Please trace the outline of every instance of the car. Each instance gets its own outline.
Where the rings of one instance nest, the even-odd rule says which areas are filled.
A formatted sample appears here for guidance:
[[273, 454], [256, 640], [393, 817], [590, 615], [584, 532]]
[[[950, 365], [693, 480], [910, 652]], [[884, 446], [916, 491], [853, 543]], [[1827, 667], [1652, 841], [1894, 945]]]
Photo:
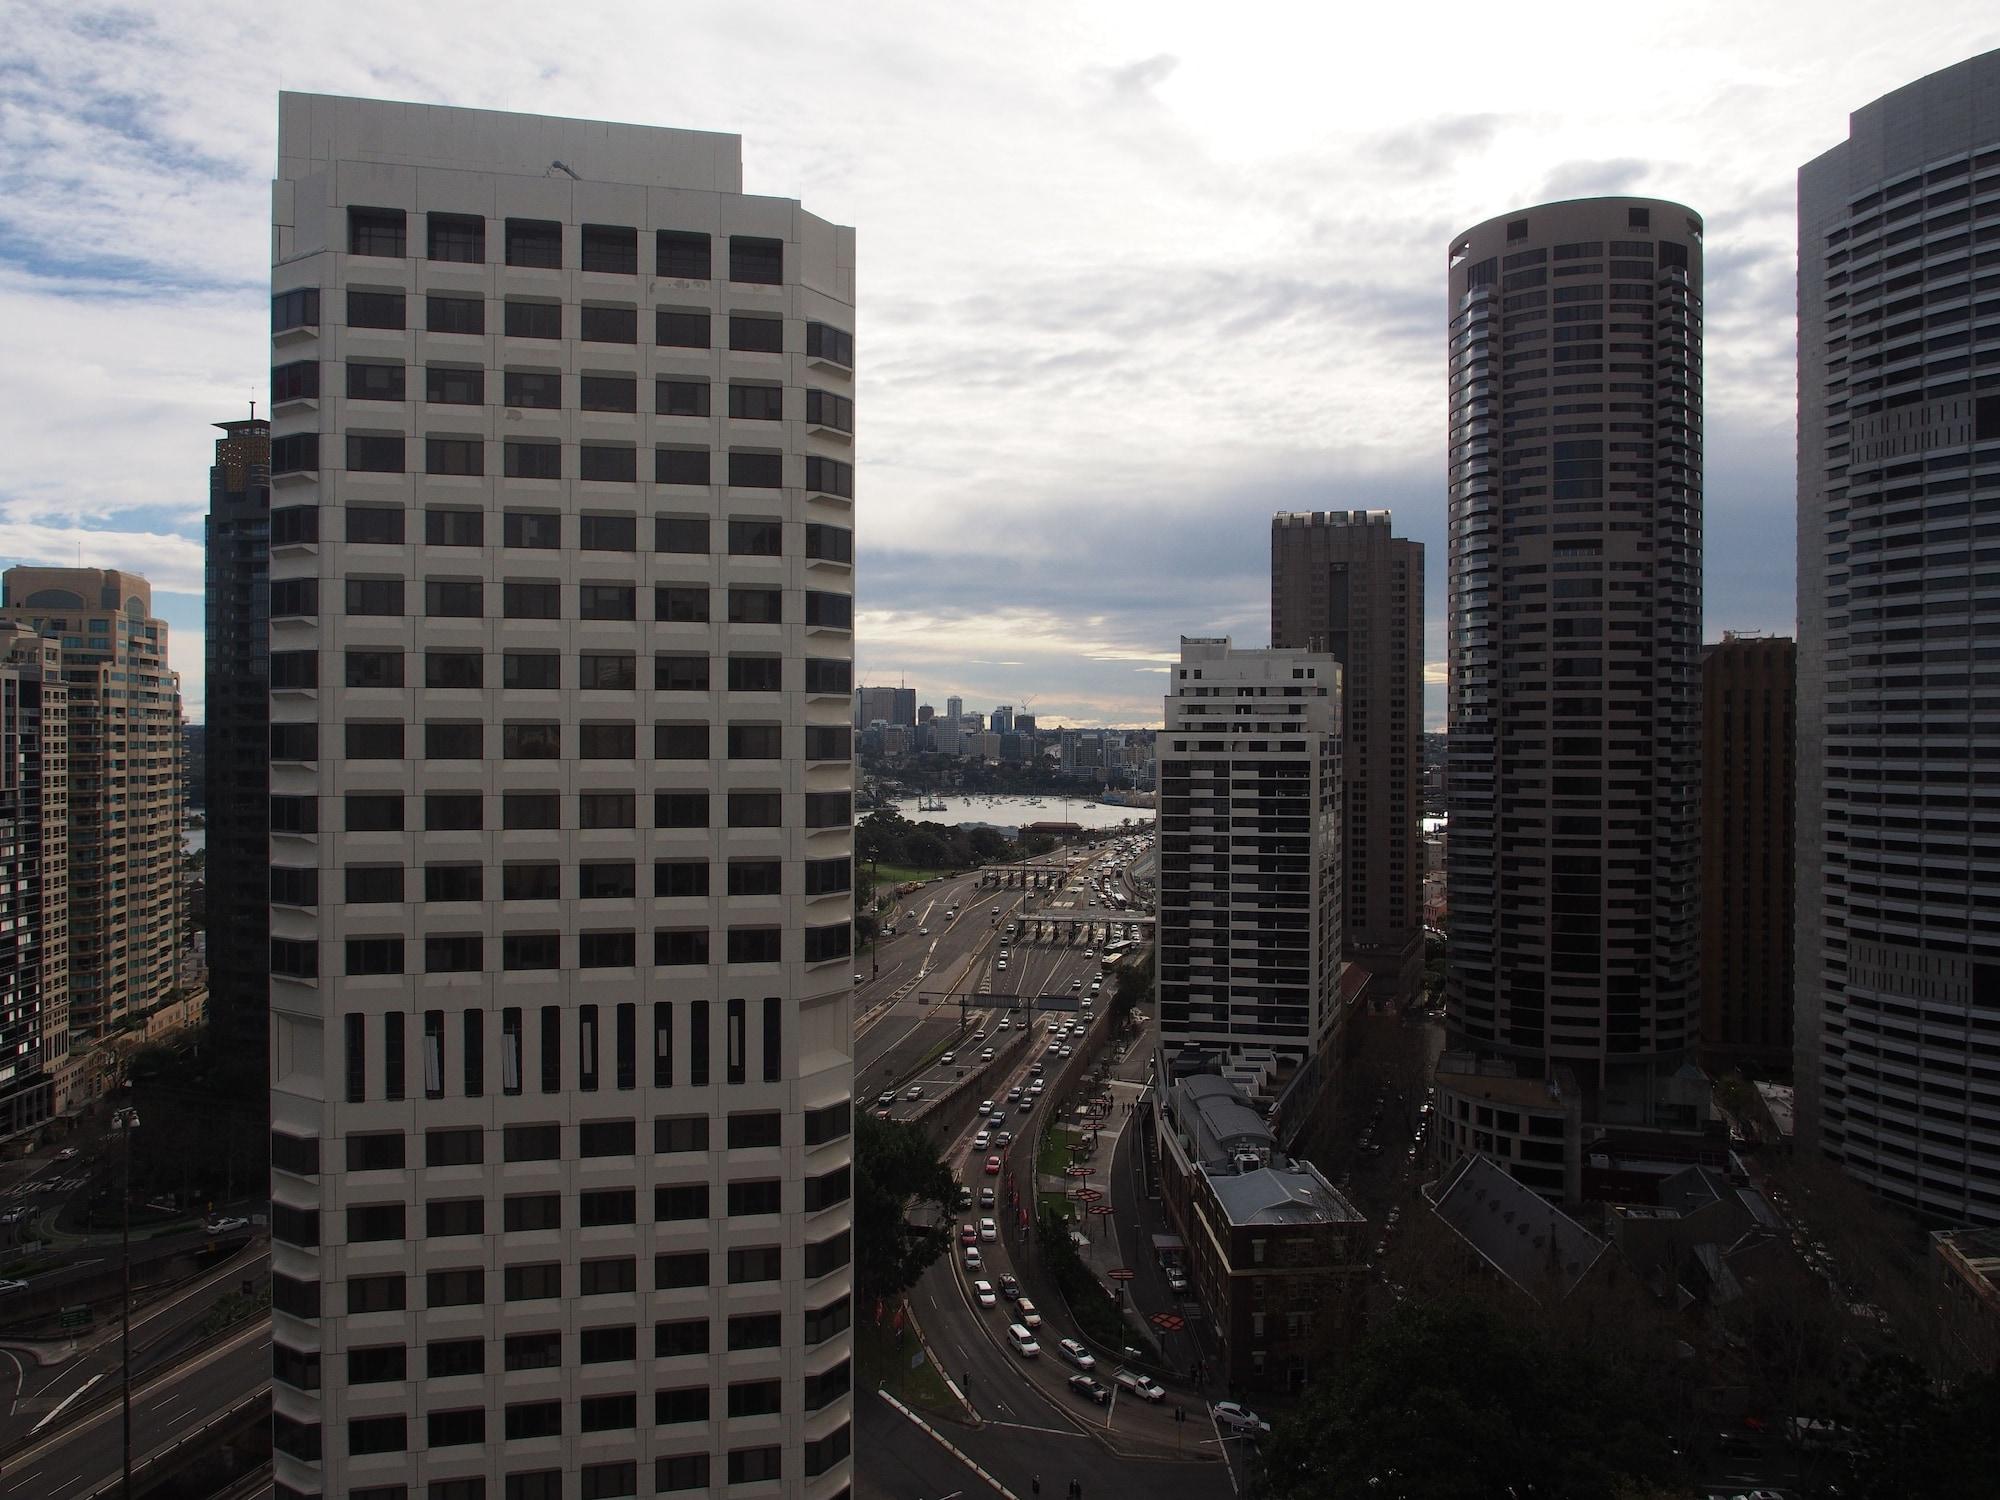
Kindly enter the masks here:
[[882, 1092], [878, 1097], [877, 1102], [878, 1106], [885, 1107], [892, 1105], [896, 1102], [897, 1096], [895, 1090], [891, 1089]]
[[59, 1162], [66, 1162], [76, 1159], [79, 1154], [78, 1149], [73, 1147], [64, 1147], [56, 1153], [55, 1160]]
[[979, 1195], [981, 1208], [991, 1208], [995, 1206], [995, 1190], [991, 1185], [981, 1187]]
[[1270, 1424], [1236, 1402], [1224, 1400], [1211, 1403], [1211, 1412], [1217, 1424], [1239, 1434], [1264, 1435], [1270, 1432]]
[[1067, 1338], [1059, 1341], [1058, 1348], [1064, 1358], [1081, 1370], [1088, 1371], [1095, 1368], [1095, 1359], [1080, 1342], [1072, 1338]]
[[982, 1115], [988, 1114], [993, 1110], [995, 1101], [989, 1098], [980, 1102], [978, 1113]]
[[1083, 980], [1080, 978], [1073, 979], [1070, 987], [1073, 992], [1081, 989]]
[[997, 1155], [989, 1155], [986, 1159], [984, 1170], [986, 1175], [997, 1176], [1001, 1170], [1001, 1158]]
[[968, 1273], [978, 1273], [982, 1268], [983, 1262], [981, 1253], [976, 1245], [965, 1245], [962, 1251], [963, 1263]]
[[1009, 1018], [1003, 1017], [997, 1022], [996, 1031], [1005, 1031], [1011, 1028]]
[[981, 1061], [985, 1062], [989, 1062], [993, 1060], [995, 1056], [994, 1049], [989, 1047], [982, 1050], [981, 1055]]
[[988, 1281], [982, 1279], [972, 1282], [972, 1290], [976, 1301], [983, 1309], [997, 1306], [997, 1298], [993, 1285]]
[[1068, 1381], [1069, 1388], [1078, 1395], [1096, 1404], [1103, 1405], [1109, 1402], [1111, 1394], [1110, 1389], [1090, 1376], [1080, 1374], [1071, 1376]]
[[[997, 961], [996, 967], [998, 972], [1005, 972], [1008, 967], [1008, 963], [1006, 959], [1002, 958]], [[1005, 1024], [1003, 1020], [1002, 1024], [1003, 1028]]]
[[1017, 1278], [1009, 1273], [1001, 1273], [997, 1286], [1001, 1296], [1011, 1302], [1020, 1301], [1021, 1293]]
[[1020, 1297], [1015, 1305], [1015, 1315], [1021, 1323], [1030, 1328], [1040, 1328], [1041, 1318], [1032, 1300], [1026, 1297]]
[[1016, 1102], [1023, 1096], [1023, 1090], [1018, 1085], [1009, 1089], [1007, 1097], [1009, 1102]]
[[1029, 1329], [1023, 1325], [1016, 1323], [1009, 1326], [1008, 1335], [1010, 1343], [1017, 1353], [1024, 1358], [1038, 1357], [1039, 1346]]
[[1067, 1045], [1062, 1045], [1059, 1050], [1059, 1056], [1063, 1058], [1068, 1058], [1072, 1056], [1073, 1048]]
[[918, 935], [921, 936], [929, 936], [928, 928], [919, 926]]
[[1001, 1124], [1005, 1117], [1003, 1108], [996, 1107], [988, 1116], [989, 1123], [993, 1126], [997, 1126]]
[[1017, 1108], [1019, 1113], [1024, 1114], [1030, 1113], [1033, 1107], [1033, 1095], [1021, 1099], [1018, 1103]]
[[971, 1040], [976, 1043], [985, 1041], [987, 1033], [982, 1027], [973, 1032]]
[[906, 1101], [915, 1101], [922, 1099], [923, 1091], [921, 1085], [911, 1085], [905, 1092], [904, 1097]]
[[940, 1062], [944, 1065], [949, 1065], [955, 1063], [955, 1052], [948, 1051], [941, 1055]]
[[1031, 1067], [1029, 1071], [1031, 1077], [1039, 1080], [1044, 1071], [1044, 1064], [1038, 1060]]
[[992, 1138], [991, 1131], [987, 1129], [981, 1129], [974, 1137], [973, 1143], [975, 1150], [984, 1150], [990, 1143]]
[[993, 1138], [993, 1145], [998, 1148], [1004, 1149], [1010, 1145], [1013, 1138], [1010, 1132], [1004, 1129], [997, 1132]]
[[961, 1245], [968, 1246], [975, 1244], [978, 1238], [976, 1226], [969, 1221], [960, 1226], [959, 1236]]
[[989, 1217], [980, 1219], [979, 1237], [981, 1241], [989, 1243], [997, 1241], [998, 1236], [996, 1220]]
[[1185, 1276], [1176, 1271], [1170, 1270], [1166, 1275], [1166, 1279], [1171, 1291], [1177, 1294], [1183, 1294], [1187, 1292], [1189, 1284]]
[[854, 973], [854, 983], [857, 985], [864, 983], [864, 976], [860, 973]]
[[1148, 1377], [1136, 1371], [1121, 1369], [1114, 1374], [1113, 1381], [1118, 1387], [1149, 1402], [1158, 1403], [1164, 1399], [1164, 1389]]
[[1000, 907], [996, 905], [990, 908], [990, 914], [997, 917], [1000, 912]]
[[1044, 1091], [1045, 1085], [1042, 1079], [1036, 1078], [1030, 1087], [1029, 1094], [1030, 1097], [1039, 1097]]
[[962, 1210], [972, 1208], [973, 1198], [972, 1190], [969, 1186], [961, 1185], [959, 1189], [957, 1206]]
[[11, 1278], [0, 1278], [0, 1294], [24, 1291], [28, 1288], [28, 1281]]
[[249, 1228], [249, 1219], [239, 1216], [217, 1216], [208, 1220], [205, 1226], [205, 1232], [211, 1235], [217, 1235]]

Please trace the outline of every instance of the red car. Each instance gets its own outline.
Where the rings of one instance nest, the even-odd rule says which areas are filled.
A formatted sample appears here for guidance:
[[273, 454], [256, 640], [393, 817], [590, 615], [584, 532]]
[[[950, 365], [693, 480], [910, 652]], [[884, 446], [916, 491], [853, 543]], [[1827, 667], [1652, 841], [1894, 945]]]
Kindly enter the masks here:
[[1001, 1170], [1001, 1158], [996, 1155], [990, 1155], [986, 1158], [985, 1169], [985, 1174], [991, 1176], [998, 1176]]

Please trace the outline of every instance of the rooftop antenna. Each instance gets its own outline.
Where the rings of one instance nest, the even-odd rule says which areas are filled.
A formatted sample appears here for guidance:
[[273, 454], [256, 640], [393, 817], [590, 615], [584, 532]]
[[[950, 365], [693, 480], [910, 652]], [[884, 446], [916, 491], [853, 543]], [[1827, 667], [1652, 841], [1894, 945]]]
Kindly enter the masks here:
[[567, 165], [559, 160], [553, 160], [550, 164], [550, 171], [560, 170], [575, 181], [582, 181], [580, 175]]
[[249, 419], [253, 424], [255, 421], [255, 401], [253, 397], [249, 403]]

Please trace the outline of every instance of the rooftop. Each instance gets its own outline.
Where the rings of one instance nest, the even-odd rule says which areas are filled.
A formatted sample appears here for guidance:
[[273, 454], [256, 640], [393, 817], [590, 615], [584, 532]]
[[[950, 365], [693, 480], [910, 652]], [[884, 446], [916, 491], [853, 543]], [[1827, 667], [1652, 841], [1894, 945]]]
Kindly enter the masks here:
[[1934, 1232], [1932, 1239], [1938, 1253], [1950, 1267], [1977, 1290], [1981, 1298], [1991, 1305], [2000, 1306], [2000, 1228]]
[[1202, 1167], [1203, 1175], [1233, 1227], [1363, 1222], [1365, 1216], [1349, 1202], [1308, 1162], [1296, 1162], [1248, 1171]]
[[1484, 1156], [1466, 1156], [1442, 1186], [1432, 1206], [1438, 1217], [1502, 1276], [1538, 1302], [1561, 1301], [1579, 1284], [1606, 1250], [1608, 1244], [1525, 1187]]

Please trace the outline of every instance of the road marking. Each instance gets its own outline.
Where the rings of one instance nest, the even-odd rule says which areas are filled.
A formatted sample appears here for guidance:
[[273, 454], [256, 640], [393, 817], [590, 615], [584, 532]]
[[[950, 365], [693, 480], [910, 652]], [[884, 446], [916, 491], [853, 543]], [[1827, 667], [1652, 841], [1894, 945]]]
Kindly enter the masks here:
[[64, 1410], [104, 1377], [101, 1372], [86, 1381], [49, 1411], [29, 1432], [32, 1437], [57, 1418]]
[[12, 1417], [24, 1389], [25, 1381], [25, 1369], [12, 1351], [0, 1349], [0, 1354], [4, 1354], [10, 1363], [14, 1365], [16, 1377], [14, 1394], [9, 1403], [8, 1416]]

